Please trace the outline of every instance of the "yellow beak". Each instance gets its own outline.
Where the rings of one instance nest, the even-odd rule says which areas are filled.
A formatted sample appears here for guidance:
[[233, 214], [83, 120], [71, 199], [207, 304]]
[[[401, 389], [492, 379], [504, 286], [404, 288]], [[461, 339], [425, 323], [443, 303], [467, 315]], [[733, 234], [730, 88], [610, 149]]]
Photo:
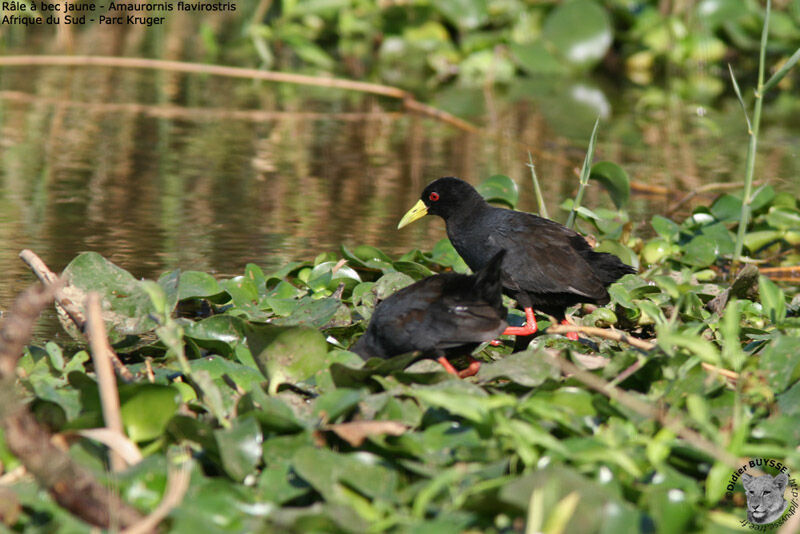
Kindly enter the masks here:
[[419, 200], [403, 217], [396, 228], [400, 229], [417, 220], [427, 215], [428, 213], [427, 208], [423, 201]]

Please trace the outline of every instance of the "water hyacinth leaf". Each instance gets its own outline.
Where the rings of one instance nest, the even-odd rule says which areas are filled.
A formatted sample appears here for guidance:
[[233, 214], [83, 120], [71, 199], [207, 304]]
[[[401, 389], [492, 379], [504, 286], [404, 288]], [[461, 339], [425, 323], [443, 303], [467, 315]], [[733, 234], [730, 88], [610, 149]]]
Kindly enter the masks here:
[[480, 382], [493, 380], [497, 378], [505, 378], [515, 383], [529, 387], [539, 386], [549, 379], [557, 379], [560, 375], [559, 369], [547, 362], [544, 351], [529, 350], [512, 354], [492, 363], [481, 365], [477, 377]]
[[563, 532], [598, 532], [605, 533], [630, 531], [630, 526], [640, 524], [642, 514], [631, 505], [620, 498], [617, 493], [607, 486], [591, 480], [566, 467], [551, 466], [514, 480], [502, 487], [499, 494], [499, 500], [527, 512], [534, 491], [539, 490], [544, 500], [541, 509], [543, 513], [554, 508], [563, 498], [576, 491], [580, 497], [580, 513], [571, 515]]
[[617, 208], [621, 209], [628, 205], [630, 194], [630, 181], [626, 172], [618, 165], [609, 161], [602, 161], [593, 165], [591, 169], [590, 178], [599, 182], [606, 190]]
[[717, 259], [715, 243], [712, 239], [704, 235], [698, 235], [691, 240], [684, 248], [684, 253], [682, 259], [687, 264], [697, 267], [706, 267], [714, 263]]
[[250, 416], [237, 417], [229, 428], [214, 430], [214, 436], [217, 442], [219, 453], [225, 472], [234, 480], [241, 481], [252, 472], [261, 459], [263, 436], [260, 428], [254, 417]]
[[406, 274], [398, 272], [393, 272], [385, 275], [378, 280], [373, 288], [374, 293], [379, 300], [383, 300], [399, 290], [415, 282], [414, 279]]
[[714, 244], [714, 254], [718, 256], [725, 255], [729, 255], [733, 253], [735, 244], [734, 241], [734, 237], [732, 234], [723, 223], [719, 222], [703, 227], [701, 231], [702, 235], [709, 238]]
[[393, 262], [392, 267], [398, 272], [407, 275], [415, 280], [419, 280], [434, 275], [435, 273], [423, 265], [419, 263], [408, 261], [401, 261]]
[[244, 277], [250, 279], [253, 283], [259, 292], [262, 293], [266, 288], [266, 277], [261, 267], [257, 265], [252, 263], [248, 263], [245, 267], [244, 273]]
[[391, 264], [392, 260], [384, 253], [377, 248], [365, 245], [356, 246], [352, 251], [342, 244], [341, 249], [343, 257], [349, 261], [353, 265], [362, 268], [377, 270], [384, 272], [392, 270]]
[[756, 253], [761, 249], [783, 238], [785, 234], [785, 232], [777, 230], [763, 230], [759, 231], [754, 231], [746, 233], [744, 237], [744, 246], [752, 253]]
[[238, 386], [247, 391], [257, 387], [265, 379], [257, 368], [248, 367], [237, 362], [213, 354], [198, 359], [192, 360], [191, 365], [192, 371], [199, 370], [204, 370], [208, 372], [210, 377], [215, 380], [222, 378], [223, 375], [227, 375]]
[[132, 441], [137, 442], [152, 440], [162, 435], [169, 421], [180, 406], [181, 394], [173, 387], [154, 384], [135, 384], [121, 387], [119, 391], [120, 396], [121, 414], [125, 432]]
[[502, 202], [511, 208], [515, 208], [517, 204], [519, 195], [518, 186], [512, 179], [505, 175], [498, 174], [490, 177], [479, 184], [476, 189], [487, 202]]
[[580, 68], [588, 68], [599, 62], [606, 54], [612, 42], [612, 30], [607, 11], [595, 2], [590, 0], [572, 0], [557, 5], [549, 14], [546, 19], [542, 30], [542, 38], [554, 45], [553, 49], [570, 64]]
[[733, 23], [747, 11], [743, 0], [703, 0], [695, 6], [695, 15], [702, 24], [707, 28], [712, 31], [724, 23]]
[[676, 240], [680, 232], [680, 227], [675, 222], [660, 215], [655, 215], [651, 220], [651, 225], [658, 235], [668, 241], [672, 241]]
[[753, 194], [751, 202], [751, 212], [756, 213], [769, 206], [770, 204], [776, 196], [776, 192], [771, 185], [766, 184], [759, 187]]
[[295, 308], [288, 316], [275, 319], [271, 323], [277, 326], [306, 326], [319, 328], [327, 324], [336, 313], [340, 305], [340, 301], [335, 298], [331, 298], [313, 299], [309, 297], [304, 297], [295, 303]]
[[255, 388], [239, 399], [238, 410], [240, 414], [252, 413], [265, 430], [280, 433], [293, 433], [303, 429], [303, 425], [296, 417], [293, 411], [280, 399], [266, 395], [260, 388]]
[[322, 280], [322, 287], [326, 287], [331, 290], [336, 289], [339, 283], [344, 283], [347, 290], [351, 290], [357, 284], [361, 282], [361, 278], [355, 270], [347, 265], [332, 261], [317, 264], [312, 270], [309, 276], [309, 286], [315, 286], [314, 281], [318, 280]]
[[461, 273], [465, 273], [469, 270], [466, 264], [455, 249], [449, 239], [445, 238], [437, 242], [434, 246], [431, 255], [431, 261], [445, 267], [450, 267], [456, 272]]
[[326, 449], [319, 449], [312, 447], [305, 447], [298, 450], [293, 457], [292, 464], [297, 473], [308, 482], [328, 501], [349, 504], [351, 500], [342, 491], [342, 483], [346, 484], [369, 498], [391, 501], [395, 496], [398, 479], [397, 471], [384, 466], [380, 458], [367, 452], [361, 452], [350, 454], [339, 454]]
[[[69, 281], [69, 285], [63, 289], [65, 296], [80, 306], [85, 300], [86, 294], [91, 291], [97, 291], [102, 297], [102, 313], [110, 342], [114, 344], [130, 335], [136, 335], [152, 330], [156, 325], [150, 316], [154, 311], [150, 296], [134, 276], [94, 252], [87, 252], [79, 255], [68, 264], [62, 273]], [[79, 336], [70, 319], [58, 315], [63, 327], [74, 337]]]
[[800, 377], [800, 338], [783, 336], [770, 342], [761, 353], [759, 360], [759, 368], [765, 371], [767, 381], [771, 390], [776, 393], [782, 392]]
[[232, 300], [234, 305], [227, 313], [231, 314], [242, 315], [252, 320], [265, 320], [269, 315], [258, 307], [260, 298], [258, 290], [253, 280], [240, 276], [234, 278], [220, 282], [220, 286], [228, 293]]
[[517, 65], [528, 73], [537, 74], [553, 74], [562, 73], [566, 71], [564, 64], [554, 57], [547, 47], [545, 43], [540, 41], [531, 43], [511, 43], [509, 48]]
[[197, 321], [188, 322], [184, 327], [184, 335], [194, 340], [200, 346], [220, 354], [228, 355], [236, 345], [242, 342], [245, 338], [246, 323], [241, 318], [229, 315], [216, 315]]
[[767, 223], [774, 228], [783, 229], [800, 229], [800, 213], [799, 211], [792, 209], [771, 207], [766, 216]]
[[317, 417], [326, 422], [332, 422], [352, 409], [362, 400], [364, 394], [361, 390], [344, 388], [339, 388], [321, 395], [315, 399], [313, 409]]
[[435, 8], [446, 18], [455, 25], [463, 30], [467, 30], [476, 28], [485, 22], [488, 16], [487, 0], [441, 0], [434, 4]]
[[282, 327], [270, 325], [253, 325], [248, 326], [246, 337], [248, 346], [260, 369], [270, 381], [269, 388], [271, 395], [276, 393], [280, 383], [296, 383], [309, 378], [322, 369], [327, 368], [327, 344], [323, 335], [315, 329], [306, 327]]
[[712, 204], [710, 209], [715, 218], [723, 222], [734, 221], [738, 221], [741, 215], [741, 208], [742, 202], [741, 198], [731, 194], [724, 194], [717, 198]]

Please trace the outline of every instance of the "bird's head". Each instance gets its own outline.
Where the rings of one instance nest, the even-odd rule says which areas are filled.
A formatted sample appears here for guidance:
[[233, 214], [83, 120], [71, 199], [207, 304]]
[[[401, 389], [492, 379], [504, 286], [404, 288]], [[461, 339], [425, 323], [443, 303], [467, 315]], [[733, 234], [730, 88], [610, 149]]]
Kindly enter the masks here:
[[399, 229], [429, 214], [440, 216], [446, 221], [456, 213], [470, 213], [473, 208], [485, 203], [480, 194], [468, 183], [458, 178], [452, 177], [443, 177], [432, 182], [423, 190], [420, 200], [404, 215], [398, 225]]

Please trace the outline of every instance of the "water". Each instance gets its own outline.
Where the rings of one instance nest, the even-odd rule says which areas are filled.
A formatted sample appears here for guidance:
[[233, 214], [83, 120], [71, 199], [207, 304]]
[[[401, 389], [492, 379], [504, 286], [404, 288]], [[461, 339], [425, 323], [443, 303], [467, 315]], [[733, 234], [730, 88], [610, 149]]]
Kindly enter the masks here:
[[[448, 90], [432, 101], [486, 128], [482, 133], [465, 132], [434, 119], [404, 112], [397, 101], [341, 91], [198, 76], [104, 68], [26, 67], [0, 70], [0, 268], [6, 274], [0, 288], [0, 309], [34, 279], [17, 255], [24, 248], [31, 248], [58, 272], [79, 252], [93, 249], [139, 277], [153, 278], [172, 268], [203, 270], [222, 276], [238, 275], [250, 261], [269, 271], [295, 259], [313, 259], [318, 253], [338, 249], [340, 245], [370, 244], [396, 255], [415, 247], [428, 249], [445, 234], [442, 221], [430, 217], [399, 232], [395, 225], [428, 182], [442, 175], [456, 175], [475, 183], [495, 173], [509, 174], [521, 187], [523, 209], [534, 209], [527, 152], [532, 153], [552, 218], [564, 220], [558, 203], [573, 194], [594, 117], [605, 109], [597, 156], [621, 164], [640, 186], [629, 209], [643, 232], [651, 214], [673, 211], [680, 198], [706, 184], [741, 180], [747, 138], [738, 104], [730, 98], [698, 103], [651, 89], [603, 87], [602, 83], [560, 89], [526, 81], [501, 91]], [[757, 175], [782, 189], [798, 192], [800, 124], [797, 102], [781, 99], [766, 106]], [[611, 207], [606, 194], [592, 186], [583, 204]], [[678, 213], [714, 197], [713, 190], [680, 207]]]

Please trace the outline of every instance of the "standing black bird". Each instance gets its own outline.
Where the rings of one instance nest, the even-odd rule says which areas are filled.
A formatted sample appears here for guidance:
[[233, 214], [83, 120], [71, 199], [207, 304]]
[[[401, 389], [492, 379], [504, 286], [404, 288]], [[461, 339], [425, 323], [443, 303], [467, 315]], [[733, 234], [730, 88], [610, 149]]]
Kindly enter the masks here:
[[566, 308], [577, 303], [586, 302], [602, 305], [610, 302], [606, 287], [624, 275], [636, 271], [612, 254], [595, 252], [581, 235], [559, 223], [532, 214], [490, 206], [471, 185], [455, 177], [445, 177], [434, 181], [425, 188], [418, 203], [407, 212], [398, 225], [398, 229], [428, 214], [438, 215], [444, 219], [448, 236], [454, 247], [472, 270], [481, 269], [500, 249], [507, 252], [502, 265], [502, 281], [504, 292], [516, 300], [525, 310], [526, 325], [522, 327], [509, 327], [503, 334], [510, 335], [529, 335], [535, 333], [537, 328], [533, 307], [564, 322]]
[[367, 359], [371, 357], [386, 358], [419, 350], [424, 357], [436, 357], [438, 362], [450, 373], [463, 377], [474, 375], [481, 364], [474, 360], [467, 369], [457, 372], [446, 358], [446, 354], [474, 348], [481, 342], [493, 339], [502, 333], [507, 326], [505, 319], [508, 310], [502, 305], [501, 264], [506, 251], [499, 250], [475, 275], [448, 273], [431, 276], [402, 289], [381, 302], [375, 309], [365, 333], [350, 350]]

